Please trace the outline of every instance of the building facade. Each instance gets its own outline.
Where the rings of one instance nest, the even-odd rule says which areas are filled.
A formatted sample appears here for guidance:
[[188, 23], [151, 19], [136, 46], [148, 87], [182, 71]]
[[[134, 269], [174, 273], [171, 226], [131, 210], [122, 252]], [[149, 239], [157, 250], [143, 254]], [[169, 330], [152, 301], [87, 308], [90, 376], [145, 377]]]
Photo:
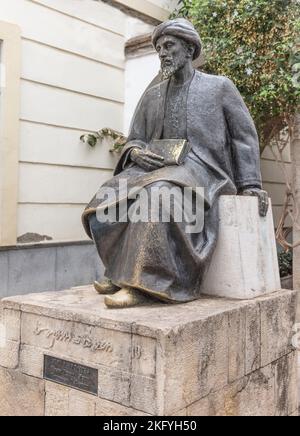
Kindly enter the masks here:
[[[86, 204], [101, 184], [111, 176], [118, 156], [110, 152], [111, 143], [104, 141], [93, 148], [80, 141], [80, 135], [107, 127], [126, 133], [136, 104], [145, 88], [158, 72], [158, 60], [150, 43], [149, 35], [155, 25], [167, 18], [178, 2], [174, 0], [0, 0], [0, 202], [0, 297], [22, 293], [62, 289], [66, 287], [88, 283], [103, 276], [103, 271], [91, 242], [87, 240], [81, 224], [81, 214]], [[271, 153], [267, 150], [261, 159], [265, 187], [271, 194], [276, 222], [283, 201], [285, 188], [284, 180]], [[286, 152], [286, 166], [290, 166], [289, 152]]]

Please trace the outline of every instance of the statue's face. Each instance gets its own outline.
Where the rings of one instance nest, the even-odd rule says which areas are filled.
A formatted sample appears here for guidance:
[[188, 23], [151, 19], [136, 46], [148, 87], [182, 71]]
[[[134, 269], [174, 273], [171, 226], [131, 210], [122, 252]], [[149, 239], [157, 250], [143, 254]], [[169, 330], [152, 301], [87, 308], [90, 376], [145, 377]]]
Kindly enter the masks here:
[[156, 45], [156, 49], [158, 53], [161, 63], [161, 67], [164, 79], [168, 79], [173, 75], [179, 70], [184, 67], [187, 62], [191, 57], [191, 52], [188, 50], [186, 42], [183, 40], [174, 36], [169, 35], [165, 35], [158, 39]]

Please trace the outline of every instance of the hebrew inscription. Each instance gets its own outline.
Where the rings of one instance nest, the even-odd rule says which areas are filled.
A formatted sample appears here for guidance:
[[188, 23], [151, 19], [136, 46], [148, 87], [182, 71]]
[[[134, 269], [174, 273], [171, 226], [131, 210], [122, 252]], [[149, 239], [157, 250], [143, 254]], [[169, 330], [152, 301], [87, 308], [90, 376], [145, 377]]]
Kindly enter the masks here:
[[50, 340], [49, 349], [52, 349], [55, 345], [56, 341], [57, 342], [71, 343], [82, 347], [86, 349], [89, 349], [94, 352], [102, 351], [110, 353], [114, 352], [113, 351], [113, 343], [103, 340], [99, 340], [94, 338], [90, 335], [77, 335], [68, 330], [62, 329], [53, 330], [48, 328], [43, 328], [38, 321], [33, 333], [37, 336], [43, 335]]

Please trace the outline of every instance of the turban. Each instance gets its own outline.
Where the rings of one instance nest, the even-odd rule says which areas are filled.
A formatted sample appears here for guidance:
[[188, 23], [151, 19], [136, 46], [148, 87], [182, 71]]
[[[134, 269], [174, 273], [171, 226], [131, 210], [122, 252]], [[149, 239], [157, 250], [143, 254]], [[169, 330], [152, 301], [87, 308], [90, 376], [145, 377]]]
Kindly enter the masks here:
[[152, 42], [155, 48], [157, 42], [159, 38], [165, 35], [169, 35], [177, 37], [184, 40], [189, 43], [192, 43], [195, 47], [195, 52], [193, 58], [193, 60], [197, 59], [200, 55], [202, 46], [200, 37], [198, 33], [195, 29], [192, 23], [187, 20], [182, 18], [177, 18], [179, 19], [170, 20], [162, 23], [155, 28], [152, 37]]

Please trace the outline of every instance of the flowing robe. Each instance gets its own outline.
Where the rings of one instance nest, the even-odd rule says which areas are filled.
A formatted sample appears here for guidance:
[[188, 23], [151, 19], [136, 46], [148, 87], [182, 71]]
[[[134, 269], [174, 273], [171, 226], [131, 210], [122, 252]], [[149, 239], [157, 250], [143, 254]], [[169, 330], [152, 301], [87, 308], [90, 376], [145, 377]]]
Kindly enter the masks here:
[[95, 196], [87, 207], [83, 215], [83, 222], [88, 235], [93, 238], [106, 270], [105, 275], [121, 287], [132, 287], [160, 299], [172, 302], [184, 302], [199, 298], [201, 291], [201, 283], [210, 263], [217, 240], [218, 232], [218, 196], [226, 194], [234, 194], [248, 186], [261, 187], [260, 161], [258, 139], [253, 121], [239, 93], [230, 80], [224, 77], [209, 75], [195, 71], [187, 92], [185, 115], [185, 134], [192, 147], [184, 163], [179, 166], [169, 166], [150, 172], [146, 172], [130, 161], [130, 151], [137, 146], [142, 148], [153, 139], [161, 139], [168, 129], [165, 123], [165, 114], [169, 84], [168, 80], [149, 88], [144, 94], [136, 110], [132, 123], [128, 140], [112, 178], [102, 186], [113, 188], [118, 195], [119, 179], [126, 179], [129, 189], [136, 186], [144, 187], [148, 190], [154, 186], [204, 187], [205, 216], [204, 229], [200, 233], [188, 234], [185, 230], [186, 222], [140, 222], [134, 223], [130, 222], [100, 223], [95, 216], [96, 208], [101, 206], [101, 201]]

